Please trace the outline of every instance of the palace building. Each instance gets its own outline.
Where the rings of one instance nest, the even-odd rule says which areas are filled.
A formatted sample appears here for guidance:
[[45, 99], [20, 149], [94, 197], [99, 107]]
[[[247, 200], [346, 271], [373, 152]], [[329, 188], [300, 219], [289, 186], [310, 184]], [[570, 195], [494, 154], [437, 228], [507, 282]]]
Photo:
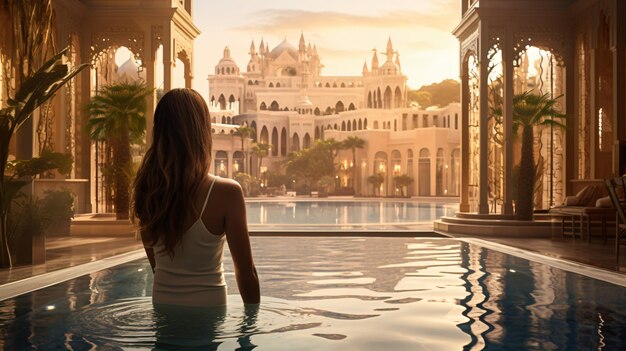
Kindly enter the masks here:
[[[256, 131], [252, 141], [271, 144], [270, 154], [260, 167], [250, 167], [254, 174], [254, 169], [277, 171], [290, 152], [310, 147], [316, 139], [333, 138], [340, 141], [354, 134], [366, 141], [364, 148], [357, 150], [357, 165], [353, 165], [351, 150], [339, 153], [340, 168], [347, 170], [357, 166], [357, 179], [352, 179], [352, 171], [342, 172], [338, 184], [349, 188], [356, 181], [358, 195], [370, 195], [374, 193], [366, 180], [369, 175], [383, 174], [386, 180], [376, 192], [384, 196], [400, 195], [400, 190], [393, 187], [393, 176], [404, 174], [413, 177], [414, 181], [408, 190], [408, 195], [434, 196], [459, 195], [459, 105], [455, 104], [442, 108], [408, 108], [406, 76], [402, 74], [400, 55], [394, 48], [390, 37], [383, 53], [384, 59], [379, 61], [379, 52], [374, 48], [371, 62], [363, 64], [362, 74], [358, 76], [326, 76], [322, 74], [322, 61], [315, 44], [307, 43], [302, 33], [297, 47], [285, 40], [272, 49], [262, 39], [258, 49], [253, 40], [250, 46], [248, 63], [243, 73], [226, 46], [222, 59], [215, 65], [215, 74], [208, 76], [210, 106], [215, 132], [225, 134], [231, 125], [248, 125]], [[244, 160], [241, 152], [215, 149], [215, 171], [231, 177]], [[251, 158], [252, 165], [258, 161]]]

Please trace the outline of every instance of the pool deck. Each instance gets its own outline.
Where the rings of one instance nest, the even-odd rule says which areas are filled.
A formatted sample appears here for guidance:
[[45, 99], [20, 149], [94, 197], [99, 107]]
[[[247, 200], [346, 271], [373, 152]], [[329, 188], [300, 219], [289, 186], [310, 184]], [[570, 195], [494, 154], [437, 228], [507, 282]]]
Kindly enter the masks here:
[[[143, 248], [141, 242], [132, 235], [123, 236], [117, 235], [110, 236], [77, 235], [47, 239], [46, 260], [45, 264], [29, 266], [20, 266], [9, 269], [0, 269], [0, 290], [2, 285], [39, 275], [103, 259]], [[614, 264], [614, 246], [610, 240], [607, 244], [597, 241], [589, 243], [585, 240], [577, 240], [570, 238], [517, 238], [479, 237], [485, 240], [541, 254], [550, 257], [579, 263], [626, 275], [626, 253], [623, 254], [619, 265]], [[360, 234], [364, 236], [384, 236], [423, 237], [429, 235], [429, 232], [414, 232], [412, 236], [408, 232], [396, 233], [369, 232]], [[268, 236], [268, 232], [250, 232], [254, 236]], [[333, 235], [326, 232], [312, 235]], [[463, 234], [464, 239], [471, 236]], [[359, 236], [357, 232], [354, 236]]]

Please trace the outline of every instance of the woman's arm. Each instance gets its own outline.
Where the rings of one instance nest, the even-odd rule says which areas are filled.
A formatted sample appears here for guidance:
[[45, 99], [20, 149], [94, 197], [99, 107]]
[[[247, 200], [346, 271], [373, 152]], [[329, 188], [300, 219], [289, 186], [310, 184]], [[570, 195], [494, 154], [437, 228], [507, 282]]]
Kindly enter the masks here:
[[141, 236], [145, 251], [151, 266], [153, 273], [155, 272], [155, 268], [156, 264], [155, 260], [154, 251], [152, 247], [152, 240], [147, 233], [143, 230], [141, 230]]
[[258, 304], [260, 301], [260, 290], [258, 276], [254, 265], [247, 225], [246, 211], [244, 199], [242, 190], [239, 184], [233, 181], [227, 181], [227, 194], [224, 198], [226, 205], [225, 226], [225, 230], [229, 247], [233, 260], [238, 287], [242, 298], [245, 304]]

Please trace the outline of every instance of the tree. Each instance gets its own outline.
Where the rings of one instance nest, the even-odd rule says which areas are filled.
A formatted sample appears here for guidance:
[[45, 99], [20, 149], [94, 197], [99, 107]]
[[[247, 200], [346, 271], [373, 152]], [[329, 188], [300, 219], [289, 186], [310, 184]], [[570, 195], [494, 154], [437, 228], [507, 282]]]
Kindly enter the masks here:
[[384, 181], [385, 176], [381, 173], [377, 173], [379, 174], [369, 176], [367, 179], [368, 183], [372, 184], [374, 192], [374, 197], [379, 192], [380, 186]]
[[251, 153], [256, 156], [259, 160], [258, 165], [258, 173], [260, 179], [261, 174], [261, 170], [262, 162], [263, 158], [267, 157], [271, 148], [271, 145], [266, 143], [254, 143], [251, 149]]
[[394, 180], [396, 187], [400, 188], [402, 198], [403, 197], [405, 196], [404, 189], [409, 186], [414, 181], [413, 177], [410, 176], [405, 174], [400, 175], [394, 176]]
[[[522, 134], [521, 151], [521, 158], [518, 175], [516, 211], [517, 219], [522, 220], [532, 220], [534, 203], [533, 199], [537, 170], [535, 165], [533, 143], [534, 145], [534, 127], [551, 127], [562, 129], [566, 128], [562, 122], [566, 116], [560, 113], [557, 108], [557, 100], [561, 97], [551, 98], [550, 94], [538, 95], [530, 91], [513, 96], [513, 134], [517, 136], [520, 129]], [[494, 108], [494, 114], [502, 116], [502, 107], [501, 105]]]
[[98, 92], [87, 106], [91, 115], [88, 124], [91, 138], [95, 141], [104, 140], [111, 146], [113, 159], [112, 165], [113, 171], [114, 204], [117, 219], [129, 219], [129, 190], [132, 161], [130, 143], [137, 144], [142, 142], [146, 126], [146, 97], [152, 94], [152, 89], [148, 88], [142, 83], [130, 82], [132, 83], [116, 83], [101, 87]]
[[341, 143], [336, 142], [333, 138], [329, 140], [317, 140], [313, 147], [299, 151], [290, 153], [286, 162], [286, 171], [288, 176], [302, 181], [310, 188], [314, 185], [319, 185], [319, 180], [325, 176], [333, 176], [335, 173], [334, 155], [336, 155], [337, 148]]
[[441, 82], [423, 86], [416, 90], [408, 90], [407, 97], [410, 104], [411, 105], [419, 104], [423, 109], [431, 106], [440, 106], [438, 107], [446, 106], [451, 103], [460, 101], [460, 84], [458, 81], [450, 79], [446, 79]]
[[70, 68], [68, 64], [60, 63], [61, 59], [68, 49], [66, 48], [46, 62], [34, 73], [26, 77], [13, 97], [8, 98], [7, 107], [0, 109], [0, 169], [4, 175], [0, 179], [0, 267], [12, 266], [11, 255], [8, 244], [7, 221], [11, 199], [21, 186], [17, 187], [8, 184], [4, 174], [7, 168], [9, 152], [9, 146], [16, 131], [32, 116], [33, 112], [47, 101], [64, 85], [88, 65], [86, 64]]
[[244, 167], [243, 172], [246, 172], [247, 158], [247, 153], [244, 148], [244, 143], [245, 139], [250, 138], [256, 132], [253, 128], [245, 126], [240, 126], [235, 129], [234, 135], [240, 137], [241, 143], [241, 150], [244, 156]]
[[356, 169], [357, 165], [356, 160], [356, 149], [362, 149], [365, 145], [365, 140], [360, 138], [356, 136], [348, 136], [343, 142], [343, 147], [352, 151], [352, 179], [354, 195], [357, 195], [357, 186], [356, 182], [357, 178]]

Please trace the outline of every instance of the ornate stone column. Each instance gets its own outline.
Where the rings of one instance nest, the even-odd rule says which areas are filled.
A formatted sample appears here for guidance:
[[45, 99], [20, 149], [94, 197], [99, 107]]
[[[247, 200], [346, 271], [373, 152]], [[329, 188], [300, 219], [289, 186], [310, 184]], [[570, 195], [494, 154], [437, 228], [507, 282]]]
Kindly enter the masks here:
[[[615, 33], [611, 47], [613, 58], [613, 122], [614, 130], [613, 134], [614, 138], [613, 142], [613, 165], [612, 170], [614, 175], [621, 175], [625, 173], [624, 166], [621, 161], [626, 155], [623, 155], [620, 145], [626, 138], [624, 134], [624, 130], [626, 126], [626, 102], [624, 98], [626, 94], [626, 55], [625, 51], [626, 29], [626, 24], [618, 20], [613, 20], [612, 23], [615, 27], [614, 33]], [[624, 18], [626, 15], [626, 4], [622, 1], [616, 1], [615, 6], [616, 18]]]
[[478, 213], [485, 214], [489, 213], [488, 192], [488, 99], [488, 47], [489, 39], [488, 26], [486, 22], [482, 21], [479, 25], [479, 79], [479, 108], [480, 114], [479, 137], [480, 142], [479, 151], [479, 205]]
[[503, 134], [504, 141], [503, 164], [504, 171], [503, 180], [504, 187], [503, 190], [503, 203], [502, 212], [505, 214], [513, 214], [513, 208], [512, 202], [513, 192], [512, 176], [513, 156], [513, 109], [512, 102], [514, 94], [513, 87], [514, 87], [513, 76], [513, 60], [514, 62], [513, 43], [514, 37], [509, 27], [506, 27], [504, 35], [504, 39], [502, 47], [502, 63], [504, 87], [503, 102], [504, 102], [503, 117]]
[[469, 141], [469, 71], [466, 55], [462, 52], [460, 73], [461, 71], [461, 94], [460, 103], [461, 107], [460, 150], [461, 165], [460, 174], [460, 182], [461, 186], [460, 197], [460, 212], [470, 212], [469, 199], [469, 160], [470, 156]]

